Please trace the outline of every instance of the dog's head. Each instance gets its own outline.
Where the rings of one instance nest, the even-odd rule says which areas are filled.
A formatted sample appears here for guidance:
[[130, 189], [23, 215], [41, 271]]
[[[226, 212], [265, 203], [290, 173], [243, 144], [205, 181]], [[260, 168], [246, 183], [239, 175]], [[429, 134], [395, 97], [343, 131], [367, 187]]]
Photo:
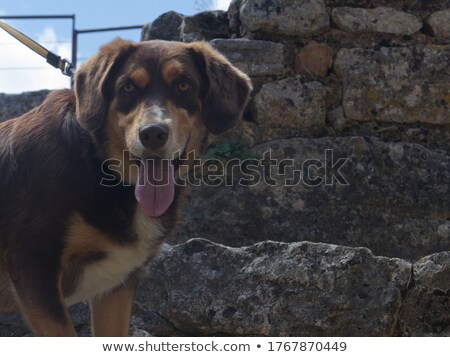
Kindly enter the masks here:
[[[103, 138], [103, 149], [108, 157], [121, 160], [123, 179], [137, 185], [136, 196], [140, 202], [145, 200], [143, 196], [152, 194], [161, 196], [159, 204], [172, 194], [161, 190], [152, 191], [142, 182], [152, 180], [143, 174], [157, 174], [170, 179], [174, 169], [174, 155], [200, 150], [200, 146], [208, 131], [217, 134], [232, 128], [241, 118], [249, 97], [251, 86], [249, 78], [230, 64], [224, 57], [205, 43], [187, 43], [156, 41], [138, 43], [116, 40], [102, 48], [97, 54], [82, 65], [75, 76], [76, 111], [78, 120], [81, 126], [92, 133], [103, 133], [95, 136]], [[152, 215], [158, 215], [159, 210], [164, 212], [164, 208], [155, 210]], [[140, 169], [135, 164], [135, 160], [140, 161]]]

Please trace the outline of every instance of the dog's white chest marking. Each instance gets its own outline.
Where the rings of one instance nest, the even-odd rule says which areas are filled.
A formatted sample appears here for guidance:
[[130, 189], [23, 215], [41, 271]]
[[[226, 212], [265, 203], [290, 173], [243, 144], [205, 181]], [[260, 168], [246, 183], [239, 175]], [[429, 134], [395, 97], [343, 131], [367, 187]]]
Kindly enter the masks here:
[[89, 299], [95, 296], [109, 291], [126, 281], [128, 275], [136, 269], [140, 267], [151, 257], [157, 254], [160, 244], [162, 234], [159, 221], [155, 218], [145, 216], [138, 206], [134, 219], [133, 228], [139, 239], [132, 245], [121, 246], [116, 244], [110, 246], [106, 252], [107, 256], [103, 259], [94, 263], [85, 265], [81, 274], [78, 280], [75, 292], [66, 298], [67, 303], [71, 304]]

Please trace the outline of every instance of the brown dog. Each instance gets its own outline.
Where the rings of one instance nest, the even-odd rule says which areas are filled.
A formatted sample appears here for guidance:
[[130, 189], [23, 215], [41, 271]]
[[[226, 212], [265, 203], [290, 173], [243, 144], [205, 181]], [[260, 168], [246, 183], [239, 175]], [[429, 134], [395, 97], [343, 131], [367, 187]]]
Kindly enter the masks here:
[[252, 87], [248, 77], [232, 66], [224, 57], [204, 43], [187, 44], [161, 41], [138, 43], [117, 40], [101, 48], [99, 53], [82, 65], [75, 77], [75, 90], [62, 90], [51, 93], [42, 105], [20, 117], [0, 124], [0, 312], [20, 311], [37, 336], [72, 336], [76, 334], [66, 306], [86, 299], [90, 301], [94, 334], [98, 336], [127, 335], [133, 300], [140, 272], [148, 260], [156, 255], [165, 237], [174, 226], [183, 190], [174, 183], [187, 152], [201, 150], [208, 131], [217, 134], [233, 127], [242, 116]]

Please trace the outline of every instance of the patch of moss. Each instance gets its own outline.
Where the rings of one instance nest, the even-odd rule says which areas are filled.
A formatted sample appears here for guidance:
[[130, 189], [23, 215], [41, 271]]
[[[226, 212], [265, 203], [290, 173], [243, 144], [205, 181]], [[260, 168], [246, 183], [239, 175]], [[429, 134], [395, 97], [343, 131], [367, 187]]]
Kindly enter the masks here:
[[207, 154], [207, 158], [212, 158], [223, 159], [228, 160], [236, 158], [241, 160], [252, 159], [256, 157], [255, 153], [251, 149], [249, 140], [243, 136], [242, 136], [235, 140], [227, 140], [220, 143], [211, 145], [208, 150]]

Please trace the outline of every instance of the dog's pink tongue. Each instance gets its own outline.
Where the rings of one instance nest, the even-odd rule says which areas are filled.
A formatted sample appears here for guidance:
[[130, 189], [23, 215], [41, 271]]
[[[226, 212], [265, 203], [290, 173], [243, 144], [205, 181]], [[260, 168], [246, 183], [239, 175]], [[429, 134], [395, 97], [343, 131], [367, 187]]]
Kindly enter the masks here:
[[165, 213], [173, 201], [174, 195], [174, 170], [173, 166], [169, 160], [156, 160], [150, 159], [142, 161], [139, 171], [139, 180], [135, 189], [135, 196], [145, 214], [154, 217], [158, 217]]

